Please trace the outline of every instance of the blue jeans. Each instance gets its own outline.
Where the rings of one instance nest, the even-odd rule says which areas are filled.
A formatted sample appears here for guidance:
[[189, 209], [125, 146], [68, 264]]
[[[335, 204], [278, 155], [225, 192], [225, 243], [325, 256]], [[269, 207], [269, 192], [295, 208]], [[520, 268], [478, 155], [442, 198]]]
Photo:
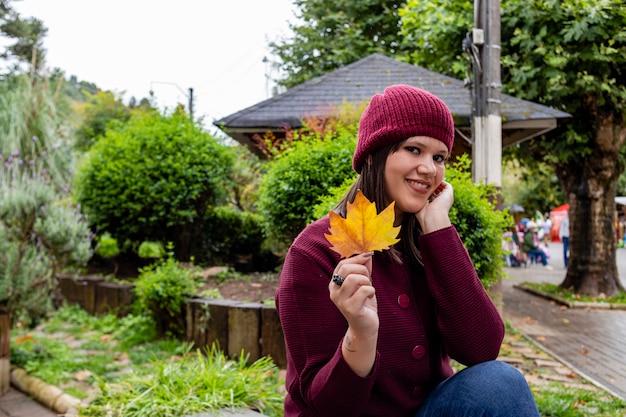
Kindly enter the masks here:
[[528, 256], [537, 260], [541, 262], [543, 266], [547, 266], [547, 257], [545, 253], [545, 252], [540, 249], [532, 249], [528, 252]]
[[539, 417], [539, 413], [528, 384], [522, 373], [515, 368], [503, 362], [495, 361], [489, 361], [466, 368], [439, 384], [429, 395], [414, 417]]
[[563, 249], [563, 253], [564, 265], [566, 269], [568, 266], [568, 262], [569, 242], [569, 237], [562, 237]]

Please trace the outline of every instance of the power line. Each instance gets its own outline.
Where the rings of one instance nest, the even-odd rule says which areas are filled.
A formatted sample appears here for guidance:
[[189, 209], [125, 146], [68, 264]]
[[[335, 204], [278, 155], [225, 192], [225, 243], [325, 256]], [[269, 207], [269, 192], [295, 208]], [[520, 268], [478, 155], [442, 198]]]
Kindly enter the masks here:
[[159, 81], [150, 81], [150, 92], [153, 93], [153, 84], [163, 84], [175, 86], [188, 100], [188, 109], [190, 116], [190, 118], [193, 122], [194, 101], [193, 88], [188, 88], [188, 93], [185, 92], [180, 86], [175, 83], [171, 82]]

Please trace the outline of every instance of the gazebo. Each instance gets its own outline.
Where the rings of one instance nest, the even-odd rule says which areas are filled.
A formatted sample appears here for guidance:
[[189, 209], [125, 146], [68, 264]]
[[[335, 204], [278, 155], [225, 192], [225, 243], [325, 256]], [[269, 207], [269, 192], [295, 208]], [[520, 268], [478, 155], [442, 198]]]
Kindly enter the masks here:
[[[427, 90], [441, 98], [449, 107], [454, 117], [457, 137], [453, 154], [471, 153], [472, 145], [471, 132], [472, 106], [470, 92], [463, 81], [430, 71], [423, 68], [376, 53], [351, 64], [306, 82], [273, 97], [243, 109], [212, 123], [240, 143], [247, 146], [256, 154], [263, 158], [265, 154], [257, 145], [257, 138], [271, 132], [277, 138], [284, 138], [286, 128], [295, 129], [302, 127], [302, 120], [308, 117], [324, 117], [347, 101], [356, 106], [366, 102], [376, 93], [382, 92], [385, 87], [394, 84], [407, 84]], [[543, 105], [502, 94], [501, 114], [502, 118], [502, 147], [505, 148], [527, 140], [556, 128], [558, 123], [572, 117], [568, 113]]]

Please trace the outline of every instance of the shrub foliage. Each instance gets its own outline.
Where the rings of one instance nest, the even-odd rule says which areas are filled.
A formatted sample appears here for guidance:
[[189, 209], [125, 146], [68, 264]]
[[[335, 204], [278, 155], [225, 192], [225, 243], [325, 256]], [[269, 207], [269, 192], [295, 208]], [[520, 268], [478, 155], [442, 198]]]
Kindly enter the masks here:
[[247, 211], [242, 211], [236, 208], [221, 206], [208, 208], [206, 214], [203, 233], [201, 239], [198, 243], [201, 247], [201, 254], [197, 259], [198, 263], [209, 264], [219, 264], [224, 263], [232, 265], [242, 256], [255, 255], [259, 253], [266, 236], [265, 229], [260, 215]]
[[169, 252], [167, 258], [159, 260], [152, 264], [140, 270], [140, 274], [135, 283], [135, 297], [134, 308], [139, 312], [147, 313], [156, 320], [159, 332], [163, 335], [169, 334], [176, 337], [183, 337], [185, 327], [183, 311], [187, 300], [196, 293], [199, 284], [197, 275], [194, 269], [183, 265], [173, 258], [173, 253]]
[[483, 285], [488, 288], [499, 280], [503, 275], [503, 265], [504, 251], [502, 245], [502, 234], [509, 229], [512, 224], [512, 219], [508, 212], [496, 211], [495, 200], [497, 191], [492, 185], [476, 184], [472, 182], [470, 169], [471, 163], [467, 155], [463, 155], [450, 167], [446, 169], [446, 180], [454, 187], [454, 203], [450, 211], [450, 220], [455, 226], [476, 268]]
[[207, 208], [223, 201], [229, 176], [233, 165], [233, 155], [230, 150], [190, 121], [186, 115], [177, 113], [169, 116], [148, 112], [133, 116], [127, 123], [111, 127], [102, 138], [98, 140], [80, 164], [75, 180], [77, 196], [93, 227], [99, 233], [108, 232], [122, 243], [122, 250], [127, 250], [129, 242], [134, 250], [141, 241], [174, 242], [177, 258], [187, 260], [194, 255], [192, 242], [197, 239]]
[[342, 184], [346, 178], [355, 175], [350, 165], [355, 146], [356, 126], [351, 126], [339, 126], [334, 134], [327, 134], [323, 140], [314, 135], [309, 137], [301, 137], [288, 149], [271, 160], [266, 173], [262, 179], [259, 188], [258, 210], [265, 219], [270, 235], [285, 243], [291, 241], [311, 221], [314, 208], [330, 188]]
[[91, 240], [90, 231], [78, 208], [68, 201], [68, 182], [71, 175], [72, 160], [69, 143], [63, 123], [65, 103], [57, 97], [49, 79], [41, 77], [35, 72], [30, 75], [10, 76], [0, 81], [0, 309], [10, 314], [13, 323], [20, 321], [24, 324], [33, 324], [47, 314], [52, 305], [51, 295], [56, 285], [55, 273], [61, 270], [68, 271], [72, 268], [84, 266], [91, 255], [90, 250]]

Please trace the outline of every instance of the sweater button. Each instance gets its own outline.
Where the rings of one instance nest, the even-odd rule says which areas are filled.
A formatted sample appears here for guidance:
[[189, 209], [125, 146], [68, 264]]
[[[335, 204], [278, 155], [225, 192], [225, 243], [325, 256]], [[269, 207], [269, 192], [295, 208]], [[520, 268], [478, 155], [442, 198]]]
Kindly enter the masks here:
[[420, 386], [415, 386], [412, 392], [412, 398], [414, 399], [418, 399], [422, 397], [423, 388]]
[[399, 306], [404, 309], [408, 308], [410, 303], [410, 300], [407, 294], [401, 294], [400, 296], [399, 294], [397, 301]]
[[423, 359], [426, 354], [426, 351], [425, 347], [421, 345], [418, 345], [414, 347], [412, 351], [412, 357], [417, 360]]

